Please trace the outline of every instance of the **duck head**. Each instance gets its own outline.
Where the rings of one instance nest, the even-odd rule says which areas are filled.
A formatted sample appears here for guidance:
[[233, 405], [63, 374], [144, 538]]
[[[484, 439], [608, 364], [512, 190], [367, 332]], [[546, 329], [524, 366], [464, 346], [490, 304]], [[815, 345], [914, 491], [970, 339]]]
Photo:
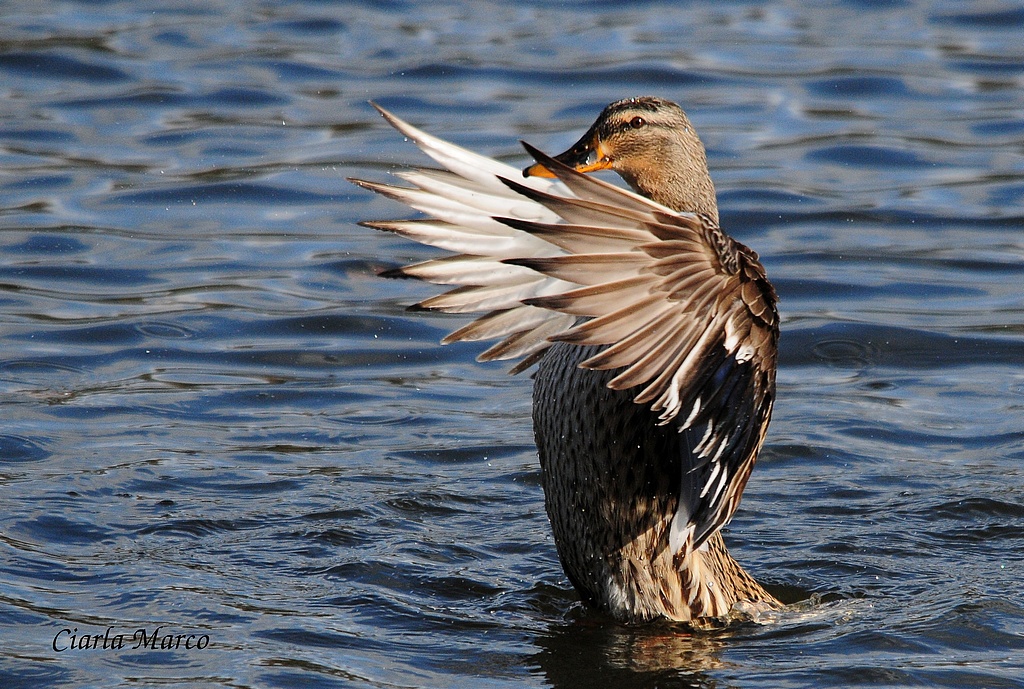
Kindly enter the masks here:
[[[641, 97], [614, 102], [605, 108], [594, 123], [578, 142], [554, 158], [580, 172], [589, 172], [608, 169], [615, 171], [637, 192], [674, 210], [705, 213], [717, 221], [718, 217], [715, 190], [708, 172], [705, 149], [682, 108], [674, 102], [654, 97]], [[553, 177], [552, 173], [538, 163], [523, 170], [523, 176]]]

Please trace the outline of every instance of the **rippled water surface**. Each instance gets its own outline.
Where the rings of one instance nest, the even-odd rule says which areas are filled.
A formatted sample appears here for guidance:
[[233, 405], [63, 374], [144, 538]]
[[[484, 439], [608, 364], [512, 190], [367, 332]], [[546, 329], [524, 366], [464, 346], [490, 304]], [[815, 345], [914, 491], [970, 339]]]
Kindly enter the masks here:
[[[362, 687], [1024, 687], [1024, 166], [1024, 6], [1001, 2], [452, 3], [15, 2], [0, 8], [0, 404], [0, 683], [5, 687], [101, 686]], [[474, 362], [478, 346], [436, 344], [461, 319], [403, 310], [432, 291], [419, 283], [378, 279], [380, 270], [433, 255], [432, 250], [355, 226], [357, 219], [401, 217], [405, 210], [343, 182], [347, 174], [382, 179], [397, 165], [424, 159], [365, 104], [370, 97], [429, 131], [520, 165], [519, 137], [554, 152], [573, 142], [610, 100], [646, 93], [682, 102], [707, 144], [726, 229], [759, 252], [781, 296], [783, 323], [779, 397], [767, 447], [726, 537], [736, 557], [793, 606], [768, 623], [695, 636], [664, 627], [622, 628], [582, 609], [558, 564], [545, 517], [530, 423], [530, 379]], [[208, 639], [204, 648], [160, 648], [168, 634]], [[104, 635], [109, 648], [72, 648], [69, 637]], [[134, 648], [138, 629], [161, 639], [156, 648]]]

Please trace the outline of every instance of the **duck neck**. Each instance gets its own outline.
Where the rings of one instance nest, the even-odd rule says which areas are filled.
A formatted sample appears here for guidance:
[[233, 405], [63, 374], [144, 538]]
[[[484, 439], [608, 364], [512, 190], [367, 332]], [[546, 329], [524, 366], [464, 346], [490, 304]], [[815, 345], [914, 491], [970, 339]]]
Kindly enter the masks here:
[[621, 176], [636, 192], [677, 211], [705, 214], [717, 223], [719, 218], [715, 188], [707, 168], [706, 158], [702, 150], [698, 152], [688, 151], [687, 158], [692, 161], [693, 166], [682, 169], [677, 165], [665, 164], [646, 165], [641, 168], [620, 171]]

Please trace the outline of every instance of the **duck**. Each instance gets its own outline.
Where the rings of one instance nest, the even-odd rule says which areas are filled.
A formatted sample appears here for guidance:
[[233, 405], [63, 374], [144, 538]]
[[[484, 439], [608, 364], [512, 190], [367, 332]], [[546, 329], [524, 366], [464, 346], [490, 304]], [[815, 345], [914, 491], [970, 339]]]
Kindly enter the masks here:
[[[360, 224], [445, 250], [449, 254], [383, 273], [389, 277], [411, 277], [451, 288], [412, 308], [476, 316], [441, 341], [497, 341], [478, 356], [479, 361], [513, 360], [512, 374], [534, 368], [532, 415], [546, 509], [560, 563], [583, 603], [626, 625], [666, 620], [698, 629], [719, 628], [777, 611], [782, 605], [730, 555], [721, 532], [734, 516], [766, 436], [775, 398], [779, 322], [777, 295], [756, 252], [722, 231], [705, 149], [683, 108], [670, 100], [647, 96], [611, 102], [574, 146], [553, 157], [521, 141], [533, 161], [524, 171], [432, 136], [374, 104], [385, 120], [441, 166], [397, 170], [401, 185], [351, 178], [356, 185], [407, 205], [424, 215], [410, 220], [369, 220]], [[614, 170], [629, 189], [590, 173]]]

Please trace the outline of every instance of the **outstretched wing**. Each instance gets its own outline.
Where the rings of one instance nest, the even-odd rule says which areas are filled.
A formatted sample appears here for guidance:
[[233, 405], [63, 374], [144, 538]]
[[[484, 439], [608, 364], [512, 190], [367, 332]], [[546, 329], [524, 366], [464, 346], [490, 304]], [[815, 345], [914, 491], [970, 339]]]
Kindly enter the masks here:
[[662, 424], [675, 423], [691, 444], [673, 536], [697, 547], [732, 516], [763, 438], [773, 401], [778, 331], [776, 296], [755, 253], [723, 233], [709, 217], [671, 210], [644, 197], [573, 170], [526, 144], [527, 151], [558, 179], [521, 178], [516, 169], [432, 137], [378, 107], [388, 121], [447, 169], [402, 171], [398, 176], [415, 186], [410, 188], [353, 180], [356, 184], [396, 199], [429, 215], [429, 219], [363, 223], [457, 253], [404, 268], [396, 272], [456, 288], [418, 304], [421, 308], [485, 314], [446, 337], [444, 341], [501, 339], [479, 359], [521, 359], [514, 372], [530, 366], [553, 341], [606, 347], [582, 363], [584, 368], [617, 370], [609, 387], [636, 390], [635, 401], [656, 411]]
[[[505, 261], [509, 259], [551, 256], [563, 253], [556, 245], [500, 222], [497, 218], [510, 217], [542, 222], [557, 222], [558, 215], [508, 188], [501, 180], [519, 175], [517, 169], [452, 144], [417, 129], [378, 106], [374, 105], [391, 125], [414, 142], [445, 169], [410, 169], [396, 174], [413, 188], [352, 179], [353, 183], [399, 201], [430, 216], [426, 219], [364, 222], [364, 226], [396, 233], [415, 241], [450, 251], [456, 255], [407, 266], [388, 275], [413, 277], [455, 288], [415, 305], [420, 308], [455, 313], [484, 313], [474, 321], [448, 335], [442, 342], [499, 340], [477, 357], [480, 361], [520, 359], [513, 372], [527, 369], [550, 344], [550, 337], [571, 327], [576, 318], [524, 303], [526, 299], [559, 293], [576, 286]], [[527, 181], [535, 189], [559, 192], [560, 184], [552, 180], [534, 179]]]

